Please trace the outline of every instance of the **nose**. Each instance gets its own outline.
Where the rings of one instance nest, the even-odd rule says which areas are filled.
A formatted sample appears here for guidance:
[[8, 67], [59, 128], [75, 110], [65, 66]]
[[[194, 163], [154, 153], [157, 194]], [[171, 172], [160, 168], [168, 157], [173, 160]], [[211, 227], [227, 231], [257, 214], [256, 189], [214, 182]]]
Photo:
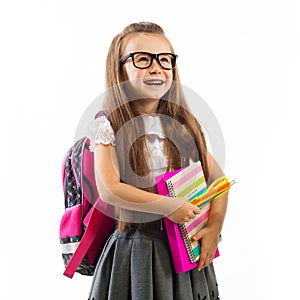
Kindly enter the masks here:
[[148, 70], [149, 70], [149, 73], [161, 73], [162, 69], [158, 62], [156, 58], [155, 59], [154, 57], [151, 65]]

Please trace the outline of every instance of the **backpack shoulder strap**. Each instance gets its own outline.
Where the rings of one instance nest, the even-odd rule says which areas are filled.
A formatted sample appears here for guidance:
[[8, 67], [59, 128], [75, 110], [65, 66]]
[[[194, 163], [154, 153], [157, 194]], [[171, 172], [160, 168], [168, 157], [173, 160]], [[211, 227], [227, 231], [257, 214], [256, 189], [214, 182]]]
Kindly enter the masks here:
[[100, 221], [101, 219], [101, 212], [94, 206], [91, 208], [93, 209], [89, 223], [83, 236], [75, 252], [71, 258], [69, 263], [66, 268], [63, 274], [64, 275], [70, 278], [72, 278], [78, 267], [89, 249], [97, 233], [101, 223]]

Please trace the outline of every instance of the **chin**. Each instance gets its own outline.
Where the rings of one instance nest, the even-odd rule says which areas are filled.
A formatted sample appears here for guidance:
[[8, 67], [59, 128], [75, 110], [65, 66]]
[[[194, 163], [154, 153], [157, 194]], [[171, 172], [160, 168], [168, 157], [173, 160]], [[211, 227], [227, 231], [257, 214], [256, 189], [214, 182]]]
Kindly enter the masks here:
[[146, 89], [145, 87], [141, 93], [143, 96], [143, 98], [147, 98], [160, 99], [170, 90], [165, 87], [146, 87]]

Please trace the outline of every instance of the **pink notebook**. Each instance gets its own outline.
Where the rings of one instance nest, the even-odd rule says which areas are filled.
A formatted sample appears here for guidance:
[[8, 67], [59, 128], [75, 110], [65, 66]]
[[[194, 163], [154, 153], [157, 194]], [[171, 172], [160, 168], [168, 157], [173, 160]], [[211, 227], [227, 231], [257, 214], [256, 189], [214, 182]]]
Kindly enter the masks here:
[[[191, 258], [191, 250], [190, 245], [187, 245], [187, 239], [185, 235], [183, 238], [182, 229], [183, 226], [175, 223], [165, 217], [164, 219], [166, 227], [168, 238], [173, 260], [174, 266], [176, 273], [185, 272], [190, 270], [196, 267], [198, 263], [197, 261], [199, 257], [194, 257], [194, 259]], [[175, 179], [178, 175], [176, 174], [185, 169], [179, 169], [157, 176], [156, 179], [158, 193], [162, 195], [166, 195], [175, 196], [170, 193], [170, 179], [173, 179], [175, 174]], [[199, 256], [200, 246], [196, 247], [194, 246], [192, 250], [193, 254], [198, 252], [198, 256]], [[182, 176], [184, 177], [179, 177], [179, 181], [186, 181], [187, 176]], [[215, 255], [215, 257], [219, 257], [219, 252], [217, 248]], [[176, 185], [180, 184], [177, 180]], [[195, 168], [193, 168], [193, 172], [195, 173]], [[200, 168], [202, 172], [201, 163]], [[205, 181], [204, 183], [206, 188]]]

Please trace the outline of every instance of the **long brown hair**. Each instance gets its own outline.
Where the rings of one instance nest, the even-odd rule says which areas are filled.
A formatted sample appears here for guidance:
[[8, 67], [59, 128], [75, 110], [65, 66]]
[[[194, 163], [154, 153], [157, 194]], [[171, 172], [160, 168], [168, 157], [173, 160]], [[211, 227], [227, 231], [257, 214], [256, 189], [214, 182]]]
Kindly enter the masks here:
[[[120, 60], [124, 46], [125, 38], [132, 33], [148, 33], [161, 35], [168, 43], [173, 54], [174, 50], [160, 25], [148, 22], [132, 23], [128, 26], [112, 40], [108, 53], [106, 64], [106, 83], [107, 93], [104, 105], [105, 110], [110, 121], [116, 136], [116, 148], [120, 170], [120, 176], [123, 181], [139, 186], [139, 182], [132, 182], [130, 177], [126, 176], [127, 162], [129, 161], [130, 166], [137, 175], [141, 176], [149, 174], [148, 156], [146, 151], [147, 145], [144, 133], [144, 126], [141, 118], [135, 118], [138, 116], [124, 88], [125, 76], [121, 65]], [[166, 116], [167, 118], [161, 117], [162, 126], [167, 138], [164, 141], [164, 151], [168, 158], [168, 170], [179, 168], [188, 165], [190, 159], [201, 161], [206, 179], [208, 177], [208, 173], [206, 157], [207, 148], [203, 132], [199, 123], [189, 110], [180, 82], [177, 65], [173, 70], [173, 82], [170, 89], [162, 98], [159, 102], [157, 113], [162, 116]], [[182, 125], [179, 129], [169, 125], [169, 118]], [[192, 152], [189, 146], [193, 142], [196, 146]], [[122, 134], [117, 133], [122, 128]]]

